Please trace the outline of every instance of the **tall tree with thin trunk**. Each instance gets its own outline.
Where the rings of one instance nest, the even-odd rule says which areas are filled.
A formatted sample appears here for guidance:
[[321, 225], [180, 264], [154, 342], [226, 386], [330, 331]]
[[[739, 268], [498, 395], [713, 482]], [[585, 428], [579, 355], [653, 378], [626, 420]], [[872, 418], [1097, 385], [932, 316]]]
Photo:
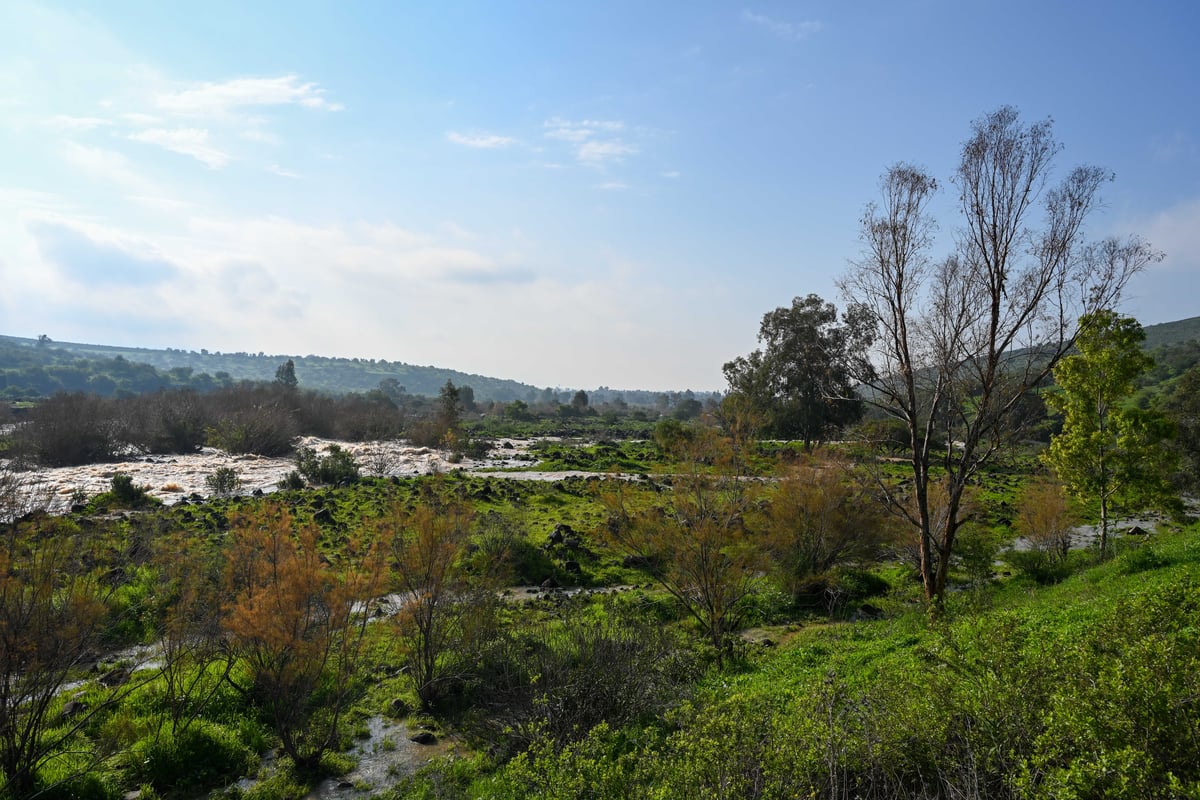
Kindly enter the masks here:
[[1104, 309], [1081, 318], [1077, 343], [1078, 353], [1064, 358], [1055, 368], [1054, 375], [1060, 391], [1047, 394], [1047, 405], [1064, 415], [1063, 431], [1053, 439], [1044, 457], [1073, 494], [1085, 502], [1098, 502], [1101, 554], [1107, 554], [1111, 511], [1116, 505], [1130, 512], [1173, 497], [1168, 478], [1174, 464], [1173, 453], [1164, 446], [1171, 427], [1162, 414], [1126, 404], [1136, 388], [1138, 378], [1153, 365], [1153, 359], [1140, 348], [1145, 335], [1137, 320]]
[[[1016, 413], [1027, 392], [1043, 383], [1074, 343], [1080, 315], [1115, 306], [1130, 276], [1162, 256], [1137, 237], [1087, 242], [1084, 224], [1099, 202], [1099, 189], [1113, 177], [1107, 170], [1091, 166], [1075, 167], [1058, 184], [1050, 185], [1055, 158], [1061, 150], [1048, 120], [1025, 125], [1014, 108], [1002, 107], [974, 122], [951, 183], [957, 191], [960, 220], [951, 253], [939, 262], [931, 256], [937, 227], [930, 208], [938, 182], [918, 166], [899, 163], [881, 178], [882, 201], [868, 205], [861, 224], [862, 254], [839, 282], [845, 298], [872, 309], [879, 334], [871, 352], [856, 365], [867, 401], [904, 424], [908, 432], [907, 458], [913, 479], [900, 487], [880, 481], [890, 508], [910, 522], [920, 546], [920, 569], [926, 597], [935, 610], [941, 607], [956, 537], [965, 520], [963, 495], [982, 467], [1020, 433], [1022, 415]], [[937, 514], [930, 501], [930, 487], [943, 480], [947, 503]]]

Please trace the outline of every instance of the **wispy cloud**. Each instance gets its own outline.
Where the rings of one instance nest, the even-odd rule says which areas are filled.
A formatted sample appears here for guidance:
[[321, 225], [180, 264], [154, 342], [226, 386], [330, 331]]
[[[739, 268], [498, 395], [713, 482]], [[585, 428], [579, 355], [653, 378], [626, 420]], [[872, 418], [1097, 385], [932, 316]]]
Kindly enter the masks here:
[[678, 179], [681, 175], [680, 171], [674, 170], [669, 170], [660, 172], [660, 177], [671, 179]]
[[633, 155], [639, 152], [638, 146], [625, 141], [618, 135], [626, 131], [625, 123], [617, 120], [592, 120], [588, 119], [573, 121], [555, 117], [543, 123], [545, 138], [566, 142], [574, 146], [576, 159], [582, 163], [593, 166], [597, 166], [609, 162], [620, 162], [627, 156]]
[[458, 145], [480, 149], [500, 149], [505, 148], [515, 143], [515, 139], [508, 137], [493, 134], [477, 133], [465, 134], [449, 130], [446, 134], [447, 140]]
[[233, 109], [252, 106], [294, 105], [324, 111], [340, 111], [344, 105], [326, 100], [324, 90], [315, 83], [301, 81], [297, 75], [290, 74], [273, 78], [240, 78], [218, 83], [208, 83], [158, 96], [155, 104], [164, 111], [182, 115], [202, 115], [227, 112]]
[[189, 156], [203, 163], [211, 169], [220, 169], [227, 165], [231, 157], [226, 153], [208, 144], [209, 133], [206, 129], [181, 128], [172, 130], [164, 129], [151, 129], [132, 134], [128, 138], [134, 141], [157, 145], [173, 152]]
[[607, 181], [596, 186], [596, 188], [606, 191], [620, 191], [630, 189], [629, 185], [620, 181]]
[[744, 8], [741, 15], [743, 21], [762, 27], [780, 38], [797, 41], [804, 39], [811, 35], [820, 31], [823, 26], [821, 22], [812, 20], [793, 23], [774, 19], [762, 14], [758, 14]]
[[622, 131], [625, 127], [623, 122], [610, 120], [589, 120], [571, 121], [556, 117], [542, 123], [546, 131], [545, 136], [548, 138], [577, 143], [582, 142], [601, 134], [610, 134]]
[[577, 151], [577, 158], [582, 162], [590, 164], [599, 164], [611, 161], [620, 162], [627, 156], [640, 152], [637, 147], [618, 140], [609, 141], [588, 141], [581, 144]]

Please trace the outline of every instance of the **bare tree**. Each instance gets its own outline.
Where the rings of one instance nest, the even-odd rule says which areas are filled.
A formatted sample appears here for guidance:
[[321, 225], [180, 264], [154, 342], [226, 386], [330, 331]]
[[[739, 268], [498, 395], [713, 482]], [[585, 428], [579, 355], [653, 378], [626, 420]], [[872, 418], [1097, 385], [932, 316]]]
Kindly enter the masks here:
[[468, 634], [474, 613], [479, 621], [487, 616], [484, 606], [472, 602], [495, 593], [474, 594], [458, 564], [467, 547], [471, 521], [470, 509], [458, 502], [443, 503], [431, 490], [416, 509], [410, 512], [397, 505], [379, 523], [378, 539], [390, 541], [394, 579], [405, 600], [395, 619], [395, 628], [420, 700], [425, 708], [433, 708], [447, 686], [459, 677], [460, 659], [456, 658], [471, 638]]
[[[925, 596], [937, 608], [941, 606], [956, 535], [966, 519], [962, 507], [964, 492], [979, 471], [1020, 429], [1018, 409], [1025, 393], [1041, 384], [1074, 343], [1080, 315], [1115, 306], [1130, 276], [1162, 256], [1137, 237], [1087, 243], [1083, 225], [1099, 202], [1099, 188], [1113, 177], [1105, 169], [1089, 166], [1076, 167], [1057, 185], [1049, 187], [1054, 160], [1060, 149], [1049, 120], [1025, 125], [1012, 107], [1003, 107], [974, 122], [952, 182], [958, 191], [961, 220], [952, 254], [936, 264], [929, 256], [937, 226], [928, 208], [938, 185], [924, 170], [909, 164], [896, 164], [881, 178], [882, 202], [868, 206], [862, 220], [863, 253], [839, 283], [845, 298], [872, 309], [880, 332], [874, 349], [856, 365], [870, 402], [906, 425], [909, 436], [907, 452], [913, 478], [903, 491], [884, 484], [890, 509], [907, 519], [918, 535]], [[930, 501], [931, 471], [944, 472], [947, 501], [942, 513], [934, 514]], [[943, 436], [945, 448], [936, 452], [933, 443]]]

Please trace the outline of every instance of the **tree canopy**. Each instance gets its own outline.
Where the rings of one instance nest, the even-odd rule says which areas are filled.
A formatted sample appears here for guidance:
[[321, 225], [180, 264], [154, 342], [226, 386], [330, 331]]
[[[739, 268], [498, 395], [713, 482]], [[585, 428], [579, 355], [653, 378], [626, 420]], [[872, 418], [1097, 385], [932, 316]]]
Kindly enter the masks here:
[[1054, 437], [1044, 457], [1074, 495], [1085, 501], [1097, 501], [1100, 509], [1100, 552], [1107, 552], [1110, 509], [1115, 504], [1127, 510], [1139, 510], [1171, 496], [1168, 479], [1172, 462], [1164, 443], [1170, 434], [1170, 425], [1160, 413], [1125, 404], [1137, 387], [1137, 380], [1154, 362], [1140, 347], [1145, 335], [1136, 319], [1120, 316], [1107, 309], [1085, 315], [1080, 321], [1080, 333], [1075, 343], [1079, 353], [1064, 358], [1053, 370], [1060, 391], [1047, 394], [1047, 405], [1064, 415], [1063, 432]]
[[882, 200], [867, 206], [861, 225], [862, 254], [839, 283], [845, 297], [868, 307], [879, 336], [870, 361], [862, 360], [857, 377], [868, 387], [869, 402], [907, 428], [907, 456], [913, 479], [900, 490], [880, 481], [893, 511], [910, 522], [920, 548], [920, 568], [927, 599], [940, 608], [957, 534], [966, 521], [965, 494], [981, 467], [1021, 432], [1021, 399], [1042, 383], [1075, 342], [1079, 317], [1116, 305], [1130, 277], [1162, 256], [1137, 237], [1088, 242], [1085, 225], [1112, 174], [1098, 166], [1076, 166], [1058, 184], [1050, 184], [1055, 160], [1061, 149], [1049, 120], [1027, 124], [1007, 105], [975, 121], [952, 180], [957, 195], [960, 222], [950, 254], [936, 262], [931, 255], [938, 225], [930, 210], [939, 183], [920, 167], [902, 163], [889, 168], [881, 180]]
[[862, 403], [855, 390], [852, 363], [872, 342], [873, 320], [862, 306], [852, 305], [839, 321], [836, 307], [813, 293], [803, 298], [795, 297], [790, 306], [778, 308], [763, 315], [758, 338], [763, 348], [725, 364], [723, 369], [731, 391], [745, 399], [761, 420], [766, 431], [776, 437], [801, 439], [807, 447], [821, 440], [831, 431], [858, 420], [862, 413]]

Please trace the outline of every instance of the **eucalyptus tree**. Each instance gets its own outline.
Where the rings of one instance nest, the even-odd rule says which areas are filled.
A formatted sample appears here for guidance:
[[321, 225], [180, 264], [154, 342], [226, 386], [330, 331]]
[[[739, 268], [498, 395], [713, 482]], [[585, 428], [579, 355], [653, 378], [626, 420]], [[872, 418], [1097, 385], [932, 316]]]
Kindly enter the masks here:
[[878, 334], [874, 348], [856, 366], [869, 402], [905, 425], [908, 435], [906, 456], [912, 479], [899, 486], [880, 481], [890, 508], [909, 522], [917, 535], [925, 596], [935, 609], [941, 606], [957, 534], [967, 518], [963, 497], [983, 466], [1020, 433], [1022, 415], [1016, 413], [1028, 392], [1041, 385], [1075, 342], [1081, 315], [1116, 306], [1129, 278], [1162, 255], [1136, 236], [1088, 242], [1085, 224], [1100, 203], [1100, 188], [1114, 176], [1098, 166], [1078, 166], [1052, 185], [1055, 160], [1061, 150], [1049, 120], [1025, 124], [1013, 107], [1002, 107], [973, 122], [951, 182], [957, 195], [959, 221], [948, 256], [936, 261], [932, 253], [938, 227], [931, 208], [939, 183], [922, 168], [902, 162], [887, 170], [881, 180], [882, 200], [868, 205], [861, 221], [862, 256], [851, 264], [839, 284], [846, 299], [869, 307]]
[[758, 339], [763, 348], [725, 364], [723, 369], [731, 391], [744, 397], [759, 413], [770, 433], [777, 436], [801, 439], [808, 448], [831, 432], [855, 421], [862, 415], [862, 402], [855, 391], [852, 364], [858, 354], [872, 343], [874, 322], [864, 308], [854, 305], [839, 319], [836, 307], [813, 293], [803, 298], [795, 297], [790, 305], [767, 312], [762, 319]]

